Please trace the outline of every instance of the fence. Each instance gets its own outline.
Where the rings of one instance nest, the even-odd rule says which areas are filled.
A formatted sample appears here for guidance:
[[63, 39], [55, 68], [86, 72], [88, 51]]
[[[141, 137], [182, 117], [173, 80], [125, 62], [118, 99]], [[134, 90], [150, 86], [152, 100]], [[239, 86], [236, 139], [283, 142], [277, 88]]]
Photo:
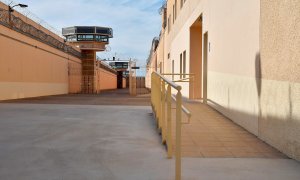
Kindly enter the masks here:
[[[46, 22], [30, 11], [29, 12], [28, 8], [22, 8], [18, 9], [18, 12], [27, 18], [31, 19], [33, 21], [39, 25], [55, 34], [60, 37], [63, 38], [62, 33], [58, 30]], [[0, 0], [0, 1], [8, 6], [12, 6], [19, 3], [17, 3], [11, 0]]]
[[66, 53], [68, 53], [76, 57], [81, 58], [81, 53], [70, 46], [63, 42], [62, 43], [63, 39], [59, 40], [51, 35], [50, 35], [28, 23], [24, 22], [21, 18], [14, 15], [7, 10], [5, 9], [0, 8], [0, 25], [2, 25], [12, 29], [29, 37], [37, 40], [48, 45], [53, 47]]

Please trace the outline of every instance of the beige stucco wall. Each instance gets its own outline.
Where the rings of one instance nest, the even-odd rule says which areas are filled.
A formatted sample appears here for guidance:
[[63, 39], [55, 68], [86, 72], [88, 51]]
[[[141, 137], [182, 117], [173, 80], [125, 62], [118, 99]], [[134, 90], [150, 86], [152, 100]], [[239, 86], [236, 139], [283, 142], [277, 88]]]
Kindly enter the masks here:
[[[54, 48], [8, 28], [4, 26], [0, 25], [0, 100], [21, 98], [41, 96], [61, 94], [67, 94], [68, 92], [75, 93], [81, 91], [80, 83], [81, 79], [80, 75], [81, 67], [81, 60], [68, 54]], [[69, 79], [68, 73], [72, 74]], [[70, 81], [74, 83], [69, 86]], [[75, 71], [80, 71], [77, 73], [73, 72]]]
[[145, 81], [146, 88], [151, 88], [151, 78], [152, 72], [157, 71], [157, 53], [156, 51], [152, 51], [151, 53], [151, 57], [150, 62], [147, 66], [147, 70], [145, 78], [146, 82]]
[[[208, 54], [208, 97], [210, 104], [230, 118], [254, 134], [258, 135], [258, 98], [256, 86], [256, 73], [255, 66], [256, 56], [259, 51], [259, 36], [260, 0], [230, 0], [226, 1], [218, 0], [190, 0], [185, 3], [182, 9], [178, 6], [176, 22], [173, 25], [172, 11], [174, 0], [169, 0], [167, 5], [168, 9], [168, 16], [171, 16], [171, 30], [169, 33], [167, 28], [164, 34], [165, 42], [165, 56], [164, 60], [166, 68], [166, 73], [171, 73], [171, 61], [174, 60], [175, 66], [175, 73], [180, 73], [180, 54], [185, 50], [187, 54], [187, 73], [189, 73], [191, 68], [190, 64], [191, 50], [190, 29], [194, 23], [202, 14], [203, 18], [202, 29], [202, 34], [208, 32], [208, 40], [210, 44], [210, 51]], [[189, 97], [189, 83], [181, 83], [183, 96]], [[242, 114], [252, 114], [246, 118], [241, 118]], [[170, 59], [167, 59], [167, 53], [170, 53]], [[203, 50], [200, 46], [198, 51]], [[198, 89], [201, 95], [201, 89]], [[251, 82], [252, 85], [247, 84]]]
[[[171, 29], [168, 33], [168, 26], [162, 33], [164, 40], [164, 46], [157, 47], [164, 49], [164, 73], [171, 73], [171, 61], [175, 61], [175, 73], [180, 73], [180, 53], [186, 50], [188, 59], [187, 66], [191, 69], [189, 62], [191, 49], [190, 28], [199, 17], [203, 15], [202, 35], [207, 32], [210, 49], [208, 53], [208, 97], [210, 105], [249, 131], [292, 158], [300, 159], [300, 76], [300, 37], [300, 0], [285, 1], [267, 0], [187, 0], [182, 9], [177, 8], [177, 17], [174, 24], [172, 15], [174, 0], [167, 0], [168, 17], [171, 17]], [[184, 96], [189, 98], [189, 85], [182, 83]], [[170, 52], [170, 58], [166, 57]], [[199, 46], [199, 51], [203, 50]]]
[[260, 92], [260, 110], [261, 116], [259, 119], [259, 137], [266, 141], [290, 156], [296, 159], [300, 160], [300, 0], [279, 1], [271, 0], [261, 0], [261, 12], [260, 45], [261, 45], [260, 68], [257, 70], [263, 79], [260, 83], [259, 94]]

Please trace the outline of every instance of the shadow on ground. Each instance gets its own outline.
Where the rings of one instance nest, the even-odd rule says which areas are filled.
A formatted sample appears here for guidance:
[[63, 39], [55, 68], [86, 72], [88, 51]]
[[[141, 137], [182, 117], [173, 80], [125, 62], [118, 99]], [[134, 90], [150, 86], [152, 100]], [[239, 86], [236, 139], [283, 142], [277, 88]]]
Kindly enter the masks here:
[[149, 106], [151, 105], [150, 100], [150, 96], [149, 92], [148, 95], [144, 89], [143, 93], [140, 95], [134, 96], [130, 96], [129, 94], [129, 90], [127, 89], [121, 89], [117, 90], [111, 90], [102, 92], [99, 94], [70, 94], [62, 95], [48, 96], [32, 98], [19, 99], [15, 100], [0, 101], [0, 103], [15, 103], [38, 104], [58, 104], [79, 105], [118, 105], [141, 106]]

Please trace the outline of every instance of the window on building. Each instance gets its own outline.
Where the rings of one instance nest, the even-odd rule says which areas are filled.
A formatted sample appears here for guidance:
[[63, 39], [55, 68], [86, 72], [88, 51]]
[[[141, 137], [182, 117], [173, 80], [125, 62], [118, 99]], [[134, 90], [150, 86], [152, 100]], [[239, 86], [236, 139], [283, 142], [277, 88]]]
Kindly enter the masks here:
[[89, 34], [95, 33], [95, 27], [77, 27], [77, 33], [84, 33], [88, 34], [91, 33]]
[[177, 0], [175, 0], [175, 21], [177, 17]]
[[77, 40], [80, 41], [94, 41], [94, 35], [77, 35]]
[[173, 5], [173, 25], [175, 21], [175, 5]]
[[186, 51], [184, 51], [183, 54], [183, 75], [184, 73], [183, 78], [186, 78], [186, 74], [185, 76], [186, 72]]
[[108, 37], [106, 36], [96, 35], [95, 38], [96, 41], [101, 42], [108, 42]]
[[171, 14], [168, 19], [168, 34], [170, 32], [171, 26], [170, 20], [171, 18]]
[[174, 82], [174, 60], [172, 60], [172, 79]]
[[69, 35], [71, 36], [67, 36], [67, 41], [71, 41], [72, 42], [77, 41], [77, 39], [76, 35]]
[[180, 55], [180, 79], [182, 79], [182, 78], [183, 68], [182, 70], [183, 66], [182, 65], [183, 61], [182, 52]]
[[165, 29], [167, 25], [167, 12], [166, 7], [163, 11], [163, 28]]
[[160, 74], [164, 73], [163, 72], [162, 69], [162, 63], [161, 61], [159, 65], [160, 69]]
[[110, 30], [111, 31], [110, 29], [97, 27], [96, 32], [96, 33], [101, 34], [105, 34], [106, 35], [111, 34]]

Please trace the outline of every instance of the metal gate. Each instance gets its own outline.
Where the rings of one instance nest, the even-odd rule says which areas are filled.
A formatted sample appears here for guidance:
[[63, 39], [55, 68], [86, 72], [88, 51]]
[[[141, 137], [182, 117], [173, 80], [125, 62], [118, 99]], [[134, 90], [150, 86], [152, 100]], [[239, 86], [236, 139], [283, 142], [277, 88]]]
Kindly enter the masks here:
[[129, 72], [129, 89], [130, 95], [134, 96], [138, 95], [149, 94], [150, 92], [146, 87], [145, 75], [142, 74], [146, 74], [142, 71], [144, 71], [145, 67], [137, 67], [135, 61], [131, 61], [129, 67], [130, 65]]

